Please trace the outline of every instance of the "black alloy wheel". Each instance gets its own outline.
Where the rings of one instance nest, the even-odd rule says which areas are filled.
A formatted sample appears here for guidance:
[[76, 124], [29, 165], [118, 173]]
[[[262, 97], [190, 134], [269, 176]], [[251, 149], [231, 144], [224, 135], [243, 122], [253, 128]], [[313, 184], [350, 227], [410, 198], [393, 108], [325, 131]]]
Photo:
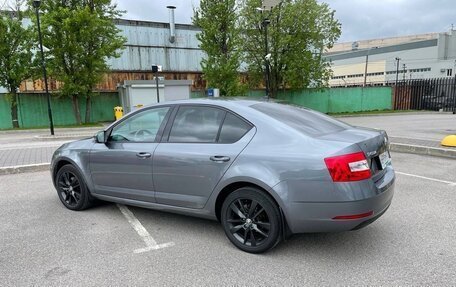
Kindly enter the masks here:
[[222, 223], [226, 234], [232, 243], [240, 249], [252, 253], [259, 253], [264, 252], [274, 247], [280, 240], [280, 233], [281, 227], [280, 214], [277, 206], [273, 200], [264, 192], [254, 188], [246, 187], [237, 190], [228, 196], [222, 207]]
[[88, 208], [92, 204], [93, 200], [83, 179], [79, 172], [74, 166], [70, 165], [64, 165], [58, 172], [55, 178], [55, 184], [59, 198], [64, 205], [69, 209], [74, 210], [82, 210]]

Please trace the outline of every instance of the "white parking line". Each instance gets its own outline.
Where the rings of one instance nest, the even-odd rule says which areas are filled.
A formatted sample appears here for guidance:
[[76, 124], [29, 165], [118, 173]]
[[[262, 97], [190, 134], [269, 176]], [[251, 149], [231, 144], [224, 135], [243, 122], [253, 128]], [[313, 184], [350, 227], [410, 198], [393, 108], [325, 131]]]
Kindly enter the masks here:
[[437, 179], [423, 176], [417, 175], [401, 172], [396, 171], [397, 174], [399, 174], [412, 177], [423, 179], [436, 182], [447, 184], [451, 186], [456, 186], [456, 182], [454, 182], [442, 180]]
[[167, 247], [174, 246], [174, 242], [170, 242], [162, 244], [158, 244], [135, 216], [127, 207], [123, 205], [117, 204], [117, 206], [121, 212], [125, 217], [130, 224], [135, 230], [145, 243], [147, 247], [143, 248], [137, 249], [132, 252], [137, 253], [141, 253], [153, 250], [155, 250]]

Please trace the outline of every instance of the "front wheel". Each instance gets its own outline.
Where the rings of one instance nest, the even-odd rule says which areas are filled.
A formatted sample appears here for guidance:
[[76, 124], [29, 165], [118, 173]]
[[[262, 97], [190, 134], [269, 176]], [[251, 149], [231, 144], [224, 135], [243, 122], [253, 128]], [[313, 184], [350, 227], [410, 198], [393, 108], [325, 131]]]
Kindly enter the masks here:
[[269, 195], [258, 189], [250, 187], [245, 187], [237, 190], [230, 194], [225, 200], [222, 206], [221, 217], [221, 221], [225, 232], [230, 241], [237, 247], [242, 250], [251, 253], [262, 253], [274, 247], [280, 240], [281, 221], [279, 208]]
[[69, 209], [78, 211], [86, 209], [91, 206], [93, 202], [93, 198], [90, 193], [84, 181], [82, 176], [76, 168], [70, 164], [68, 164], [60, 168], [55, 178], [55, 184], [59, 198], [64, 205]]

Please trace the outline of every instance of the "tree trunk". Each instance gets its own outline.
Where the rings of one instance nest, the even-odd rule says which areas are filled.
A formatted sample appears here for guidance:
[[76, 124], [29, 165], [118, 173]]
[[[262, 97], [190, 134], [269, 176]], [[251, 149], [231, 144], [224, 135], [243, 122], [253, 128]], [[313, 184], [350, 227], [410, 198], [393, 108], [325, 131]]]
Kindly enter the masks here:
[[90, 114], [91, 116], [91, 99], [90, 95], [87, 95], [86, 99], [86, 103], [85, 118], [85, 122], [86, 124], [90, 123], [91, 119]]
[[17, 95], [16, 92], [12, 92], [11, 95], [11, 112], [12, 124], [13, 128], [19, 128], [18, 113], [17, 99]]
[[81, 125], [81, 116], [79, 106], [78, 96], [77, 95], [73, 95], [72, 98], [72, 102], [74, 115], [76, 120], [76, 124], [79, 125]]

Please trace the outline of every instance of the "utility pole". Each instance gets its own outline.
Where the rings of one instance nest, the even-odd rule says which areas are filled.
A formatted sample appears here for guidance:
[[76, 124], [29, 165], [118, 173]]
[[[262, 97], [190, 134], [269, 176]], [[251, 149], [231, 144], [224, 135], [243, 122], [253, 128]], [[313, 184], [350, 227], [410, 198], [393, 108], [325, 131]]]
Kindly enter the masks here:
[[367, 52], [365, 61], [365, 65], [364, 78], [363, 87], [367, 86], [366, 85], [367, 78], [368, 62], [370, 48]]
[[264, 30], [265, 43], [265, 52], [264, 56], [265, 66], [265, 91], [267, 100], [269, 101], [270, 95], [270, 84], [269, 86], [270, 78], [270, 67], [269, 63], [271, 55], [269, 54], [268, 39], [268, 26], [271, 22], [268, 18], [264, 16], [265, 11], [266, 11], [265, 7], [257, 7], [256, 10], [260, 12], [262, 16], [263, 20], [262, 21], [261, 26]]
[[156, 89], [157, 103], [161, 102], [160, 101], [159, 96], [159, 77], [158, 79], [159, 66], [157, 65], [152, 65], [152, 73], [156, 74], [155, 75], [156, 85]]
[[397, 63], [396, 68], [396, 79], [395, 86], [397, 86], [398, 82], [398, 78], [399, 74], [398, 76], [399, 71], [399, 67], [400, 59], [401, 58], [397, 57], [395, 59]]
[[46, 96], [47, 96], [47, 103], [50, 131], [51, 135], [54, 135], [54, 128], [52, 112], [51, 107], [51, 102], [50, 95], [48, 87], [47, 73], [46, 68], [46, 64], [44, 54], [42, 41], [42, 37], [40, 23], [39, 9], [41, 2], [40, 0], [34, 0], [33, 2], [33, 6], [35, 9], [37, 21], [38, 34], [39, 38], [39, 43], [41, 58], [41, 62], [44, 80]]
[[406, 64], [403, 64], [403, 79], [405, 82], [406, 76]]

